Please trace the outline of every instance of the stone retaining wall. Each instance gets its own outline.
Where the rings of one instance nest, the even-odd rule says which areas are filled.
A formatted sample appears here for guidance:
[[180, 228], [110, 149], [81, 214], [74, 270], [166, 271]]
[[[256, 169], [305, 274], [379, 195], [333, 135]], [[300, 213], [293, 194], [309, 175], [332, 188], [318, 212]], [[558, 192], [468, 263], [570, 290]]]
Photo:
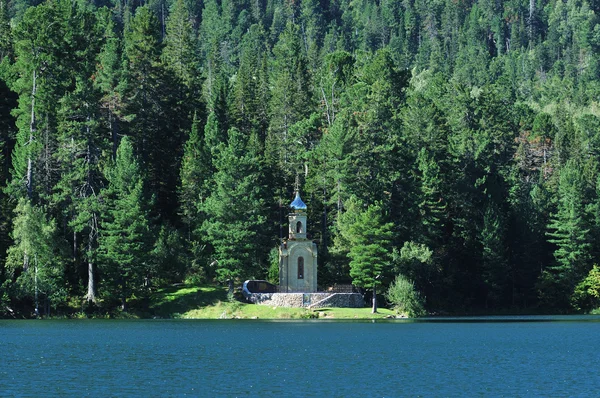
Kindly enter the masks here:
[[355, 293], [335, 293], [330, 295], [326, 298], [318, 302], [316, 302], [310, 305], [309, 308], [313, 309], [329, 307], [346, 308], [361, 308], [365, 306], [364, 300], [361, 294]]
[[277, 307], [321, 308], [326, 307], [358, 308], [364, 306], [364, 301], [361, 294], [355, 293], [252, 293], [246, 297], [251, 302], [255, 304]]

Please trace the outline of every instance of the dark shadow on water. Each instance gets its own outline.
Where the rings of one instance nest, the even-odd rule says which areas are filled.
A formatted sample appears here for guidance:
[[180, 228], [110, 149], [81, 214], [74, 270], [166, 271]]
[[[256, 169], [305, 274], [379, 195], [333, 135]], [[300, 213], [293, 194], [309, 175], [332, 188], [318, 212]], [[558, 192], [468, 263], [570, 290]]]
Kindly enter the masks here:
[[[600, 315], [523, 315], [521, 316], [474, 316], [452, 317], [429, 317], [406, 319], [404, 321], [426, 323], [514, 323], [537, 322], [600, 322]], [[402, 321], [404, 320], [382, 320], [385, 321], [391, 321], [393, 322]]]

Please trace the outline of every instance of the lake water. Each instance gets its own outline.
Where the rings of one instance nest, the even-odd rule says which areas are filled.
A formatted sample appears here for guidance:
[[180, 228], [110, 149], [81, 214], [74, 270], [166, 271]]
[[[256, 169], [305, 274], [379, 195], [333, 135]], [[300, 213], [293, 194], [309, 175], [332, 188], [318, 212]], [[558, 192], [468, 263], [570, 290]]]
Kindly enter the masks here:
[[597, 396], [600, 392], [600, 317], [523, 317], [519, 318], [469, 318], [382, 322], [304, 321], [220, 321], [152, 320], [0, 321], [0, 396], [145, 396], [290, 396], [385, 397], [408, 396]]

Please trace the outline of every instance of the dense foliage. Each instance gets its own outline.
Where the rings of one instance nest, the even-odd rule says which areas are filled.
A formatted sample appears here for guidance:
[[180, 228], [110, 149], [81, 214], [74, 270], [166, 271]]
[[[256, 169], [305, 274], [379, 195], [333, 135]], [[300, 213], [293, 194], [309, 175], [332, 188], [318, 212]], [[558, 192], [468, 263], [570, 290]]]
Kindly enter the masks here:
[[273, 250], [285, 233], [286, 213], [297, 180], [309, 207], [308, 230], [319, 244], [319, 284], [352, 283], [362, 286], [387, 288], [399, 274], [410, 279], [429, 311], [582, 310], [598, 305], [597, 267], [600, 257], [600, 3], [590, 0], [380, 0], [260, 0], [168, 0], [130, 1], [0, 0], [0, 263], [0, 314], [46, 309], [144, 306], [144, 299], [156, 286], [188, 280], [201, 281], [267, 278]]

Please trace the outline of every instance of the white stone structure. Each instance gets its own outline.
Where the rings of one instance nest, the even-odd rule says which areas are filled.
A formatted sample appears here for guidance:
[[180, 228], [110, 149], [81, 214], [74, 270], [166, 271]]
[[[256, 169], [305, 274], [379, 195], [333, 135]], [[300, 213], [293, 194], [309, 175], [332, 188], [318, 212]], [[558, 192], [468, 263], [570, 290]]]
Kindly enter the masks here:
[[317, 245], [307, 238], [306, 229], [307, 223], [306, 206], [300, 197], [299, 193], [296, 193], [296, 197], [290, 205], [292, 211], [289, 215], [289, 238], [283, 242], [279, 250], [279, 284], [282, 292], [299, 292], [312, 293], [317, 292]]

